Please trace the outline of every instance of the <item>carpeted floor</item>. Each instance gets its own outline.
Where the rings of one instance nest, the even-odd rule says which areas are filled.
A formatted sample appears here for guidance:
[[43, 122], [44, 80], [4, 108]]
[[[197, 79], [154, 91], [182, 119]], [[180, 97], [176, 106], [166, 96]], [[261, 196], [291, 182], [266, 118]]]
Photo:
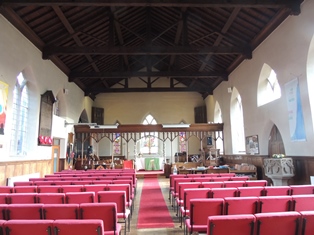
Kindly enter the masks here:
[[139, 210], [138, 216], [137, 229], [146, 228], [173, 228], [174, 224], [163, 196], [158, 182], [157, 175], [148, 175], [150, 176], [145, 176], [143, 184]]

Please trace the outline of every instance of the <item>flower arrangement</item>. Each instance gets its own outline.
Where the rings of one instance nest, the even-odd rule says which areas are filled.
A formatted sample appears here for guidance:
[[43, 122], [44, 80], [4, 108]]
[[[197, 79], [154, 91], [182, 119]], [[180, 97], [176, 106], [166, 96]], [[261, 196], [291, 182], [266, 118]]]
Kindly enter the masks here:
[[272, 158], [283, 158], [286, 156], [283, 154], [274, 154], [273, 153]]

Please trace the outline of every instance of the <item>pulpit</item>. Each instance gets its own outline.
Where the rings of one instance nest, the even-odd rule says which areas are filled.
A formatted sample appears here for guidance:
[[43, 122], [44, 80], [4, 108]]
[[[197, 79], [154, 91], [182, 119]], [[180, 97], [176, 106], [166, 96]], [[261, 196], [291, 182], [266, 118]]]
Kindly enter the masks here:
[[271, 179], [272, 179], [274, 187], [275, 186], [287, 186], [288, 184], [288, 180], [294, 176], [294, 170], [293, 159], [291, 158], [267, 158], [269, 159], [264, 159], [264, 163], [265, 175]]

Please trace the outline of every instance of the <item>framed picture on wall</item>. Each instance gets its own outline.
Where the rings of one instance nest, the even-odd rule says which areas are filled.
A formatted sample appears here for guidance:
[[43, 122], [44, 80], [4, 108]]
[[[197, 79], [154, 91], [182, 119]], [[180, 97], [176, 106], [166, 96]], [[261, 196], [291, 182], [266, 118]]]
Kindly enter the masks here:
[[254, 135], [250, 136], [247, 136], [246, 139], [246, 153], [249, 154], [253, 155], [255, 154], [259, 154], [259, 150], [258, 135]]

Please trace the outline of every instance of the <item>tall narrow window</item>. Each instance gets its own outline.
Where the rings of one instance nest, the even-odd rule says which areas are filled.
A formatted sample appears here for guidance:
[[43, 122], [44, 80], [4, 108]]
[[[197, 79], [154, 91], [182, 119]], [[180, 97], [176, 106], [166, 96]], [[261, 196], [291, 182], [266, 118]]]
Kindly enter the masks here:
[[12, 119], [11, 140], [10, 144], [11, 154], [16, 155], [27, 155], [27, 140], [26, 136], [28, 123], [28, 117], [29, 99], [27, 85], [27, 81], [21, 72], [17, 77], [16, 85], [15, 85], [13, 93], [13, 104], [12, 113], [13, 111]]
[[244, 125], [243, 112], [242, 101], [241, 97], [236, 88], [233, 88], [232, 94], [231, 105], [231, 110], [230, 114], [231, 118], [231, 125], [232, 139], [232, 143], [233, 153], [236, 154], [241, 153], [245, 153], [245, 142]]
[[[222, 131], [217, 131], [216, 133], [215, 131], [216, 148], [220, 150], [220, 154], [224, 153], [223, 138], [222, 140], [223, 135]], [[222, 114], [220, 106], [218, 102], [216, 101], [215, 105], [214, 118], [214, 122], [217, 123], [223, 123], [222, 118]]]
[[[158, 132], [144, 132], [146, 133], [141, 133], [141, 153], [152, 154], [158, 153]], [[152, 115], [147, 115], [143, 122], [144, 125], [156, 125], [157, 123], [155, 119], [154, 119]]]

